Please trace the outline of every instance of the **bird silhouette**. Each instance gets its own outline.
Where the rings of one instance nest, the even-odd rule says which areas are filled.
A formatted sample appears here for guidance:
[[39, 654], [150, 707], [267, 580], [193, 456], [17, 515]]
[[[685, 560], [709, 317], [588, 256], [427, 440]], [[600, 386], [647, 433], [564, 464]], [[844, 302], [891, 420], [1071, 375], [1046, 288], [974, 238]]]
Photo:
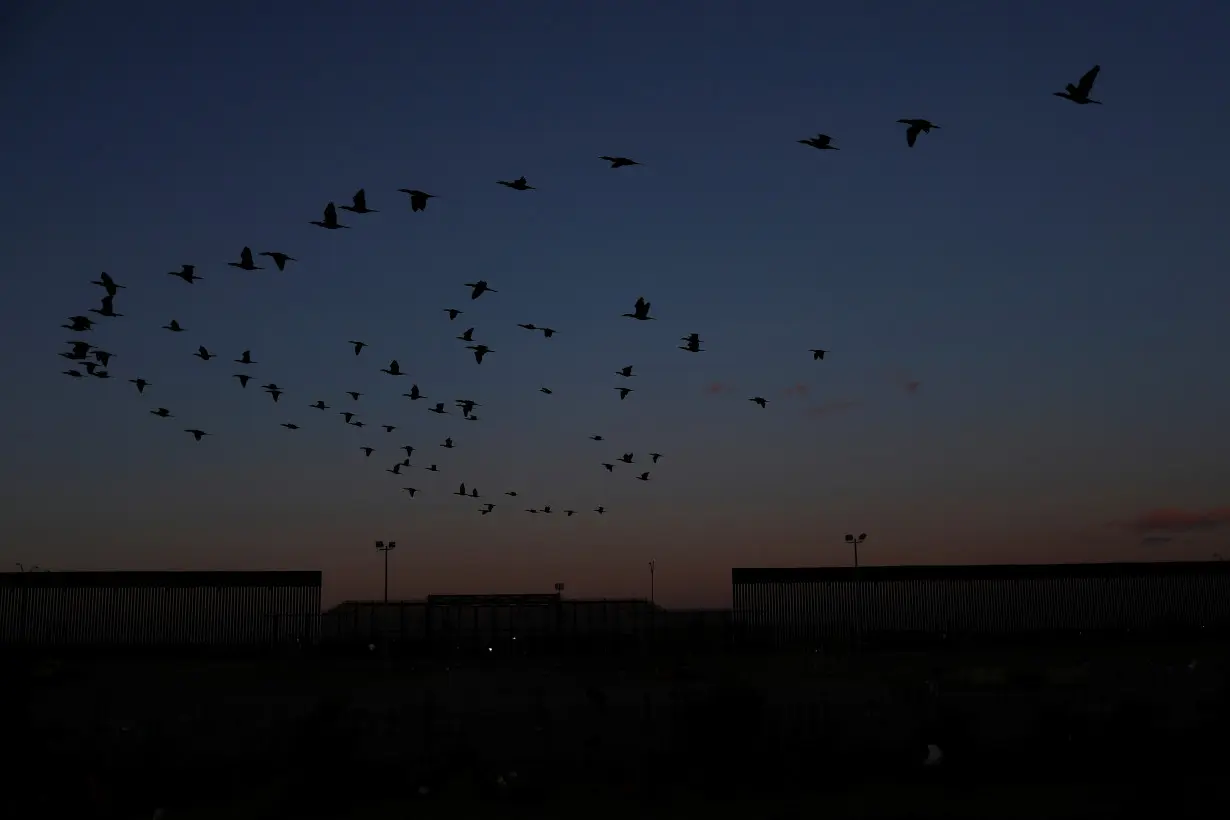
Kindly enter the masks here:
[[97, 363], [106, 366], [108, 365], [110, 360], [116, 355], [101, 349], [95, 349], [92, 353]]
[[350, 424], [355, 415], [353, 412], [343, 411], [338, 414], [342, 415], [345, 423]]
[[634, 312], [622, 314], [622, 316], [639, 320], [650, 320], [657, 317], [648, 316], [651, 304], [642, 297], [638, 297], [634, 307]]
[[475, 329], [476, 328], [472, 327], [464, 331], [463, 333], [456, 337], [459, 340], [470, 342], [473, 341], [472, 336]]
[[118, 290], [126, 287], [115, 282], [113, 278], [106, 272], [102, 272], [99, 279], [90, 283], [104, 287], [106, 294], [113, 297], [117, 294]]
[[428, 409], [432, 412], [439, 414], [446, 414], [449, 412], [444, 409], [444, 405], [441, 401], [433, 407]]
[[686, 343], [678, 348], [692, 353], [704, 352], [700, 346], [701, 342], [699, 334], [693, 333], [688, 336], [680, 339]]
[[609, 472], [613, 472], [614, 468], [614, 464], [610, 463], [602, 463], [602, 466]]
[[173, 318], [168, 325], [164, 325], [162, 328], [173, 332], [183, 332], [185, 329]]
[[464, 312], [464, 311], [458, 309], [448, 308], [443, 311], [448, 313], [450, 321], [456, 319], [458, 315]]
[[402, 489], [408, 493], [411, 498], [413, 498], [415, 494], [418, 490], [412, 487], [403, 487]]
[[271, 382], [261, 386], [263, 389], [270, 390], [278, 390], [282, 389], [275, 383]]
[[807, 145], [820, 150], [840, 150], [835, 146], [831, 145], [831, 137], [824, 134], [819, 134], [812, 138], [798, 140], [799, 143]]
[[539, 390], [543, 393], [549, 395], [553, 393], [554, 392], [550, 389], [545, 387], [540, 387]]
[[436, 196], [414, 189], [403, 189], [398, 189], [398, 191], [409, 195], [412, 212], [417, 212], [425, 210], [428, 204], [428, 200]]
[[239, 359], [233, 361], [236, 363], [247, 365], [257, 364], [251, 357], [250, 350], [244, 350]]
[[424, 468], [425, 470], [434, 472], [438, 472], [438, 468], [436, 464], [432, 464]]
[[354, 352], [356, 356], [360, 354], [362, 349], [367, 346], [368, 346], [366, 342], [350, 340], [348, 343], [354, 346]]
[[629, 464], [634, 463], [634, 453], [625, 453], [620, 456], [618, 460], [624, 463]]
[[1064, 98], [1081, 105], [1092, 104], [1102, 104], [1099, 100], [1090, 99], [1089, 95], [1100, 70], [1100, 65], [1095, 65], [1081, 77], [1076, 85], [1069, 83], [1065, 85], [1065, 91], [1052, 93], [1056, 96]]
[[279, 401], [280, 397], [283, 393], [283, 391], [275, 388], [276, 389], [267, 389], [267, 393], [271, 396], [272, 400], [276, 403]]
[[450, 437], [445, 439], [443, 443], [438, 446], [448, 449], [453, 449], [454, 447], [453, 441]]
[[94, 312], [102, 316], [110, 318], [124, 316], [114, 311], [113, 306], [114, 297], [110, 295], [104, 295], [101, 300], [101, 306], [98, 308], [89, 308], [90, 312]]
[[499, 184], [520, 191], [535, 189], [534, 187], [527, 184], [526, 177], [522, 176], [512, 182], [500, 180], [496, 182]]
[[592, 435], [589, 437], [591, 440], [598, 441], [602, 441], [604, 440], [603, 436], [599, 435]]
[[531, 514], [536, 514], [540, 511], [536, 509], [530, 509], [528, 508], [524, 511]]
[[322, 410], [330, 409], [328, 405], [322, 400], [318, 400], [309, 406], [315, 409]]
[[576, 514], [576, 510], [567, 509], [563, 511], [567, 517], [570, 517]]
[[252, 377], [246, 374], [233, 374], [233, 377], [239, 380], [242, 388], [246, 388], [247, 383]]
[[490, 288], [485, 280], [478, 280], [477, 282], [471, 283], [464, 283], [466, 287], [472, 288], [471, 299], [476, 301], [484, 292], [499, 292]]
[[551, 338], [557, 332], [555, 329], [544, 327], [537, 328], [544, 334], [544, 338]]
[[381, 425], [386, 432], [390, 433], [397, 428], [393, 425]]
[[420, 391], [417, 384], [412, 384], [410, 392], [402, 395], [413, 401], [416, 401], [420, 399], [426, 398]]
[[346, 391], [348, 395], [350, 395], [354, 401], [358, 401], [362, 393], [357, 391]]
[[100, 366], [98, 362], [90, 361], [83, 361], [82, 365], [86, 370], [87, 375], [94, 376], [96, 371]]
[[650, 477], [650, 472], [644, 472], [635, 478], [642, 481], [650, 481], [649, 475]]
[[477, 345], [471, 345], [466, 348], [474, 351], [474, 355], [477, 363], [481, 364], [484, 356], [488, 353], [494, 351], [485, 345], [481, 344]]
[[392, 376], [401, 376], [406, 374], [400, 369], [399, 362], [395, 359], [390, 361], [389, 367], [381, 369], [382, 372]]
[[620, 393], [620, 400], [624, 400], [630, 392], [634, 392], [633, 389], [624, 387], [618, 387], [612, 388]]
[[130, 379], [129, 382], [135, 385], [139, 393], [143, 393], [145, 388], [151, 384], [142, 378], [137, 378], [135, 379]]
[[364, 452], [366, 457], [370, 457], [375, 448], [363, 446], [358, 449]]
[[649, 454], [652, 460], [652, 463], [656, 464], [663, 455], [659, 453], [653, 452]]
[[531, 323], [519, 323], [517, 326], [530, 331], [534, 331], [538, 330], [537, 326]]
[[544, 505], [540, 511], [545, 514], [552, 514], [551, 505]]
[[231, 262], [227, 265], [250, 271], [264, 269], [254, 264], [253, 255], [251, 248], [245, 246], [240, 253], [240, 262]]
[[343, 229], [350, 227], [339, 223], [335, 206], [333, 202], [329, 202], [326, 206], [323, 213], [323, 219], [320, 221], [310, 221], [311, 224], [330, 230]]
[[217, 354], [212, 353], [206, 349], [203, 345], [198, 347], [198, 351], [193, 354], [195, 356], [202, 359], [203, 361], [207, 361], [212, 358], [216, 358]]
[[206, 432], [199, 429], [185, 429], [185, 432], [189, 433], [193, 436], [196, 441], [201, 441], [204, 436], [212, 434]]
[[617, 376], [618, 375], [626, 378], [634, 376], [633, 370], [633, 366], [629, 365], [631, 366], [626, 366], [615, 372]]
[[281, 252], [271, 251], [267, 251], [258, 253], [258, 255], [271, 258], [274, 262], [279, 271], [284, 271], [287, 261], [298, 261], [297, 259]]
[[173, 417], [171, 413], [166, 408], [160, 407], [159, 408], [149, 411], [152, 414], [162, 418], [166, 418]]
[[464, 416], [469, 416], [475, 407], [480, 406], [477, 402], [467, 399], [456, 399], [456, 404], [461, 410]]
[[71, 341], [67, 343], [73, 346], [71, 351], [59, 354], [67, 358], [77, 360], [88, 358], [89, 352], [93, 347], [90, 343], [82, 341]]
[[811, 352], [813, 356], [813, 360], [822, 360], [828, 351], [823, 349], [812, 349], [808, 352]]
[[594, 512], [600, 514], [600, 515], [605, 513], [606, 511], [604, 506], [599, 506], [594, 509]]
[[403, 445], [399, 448], [404, 450], [406, 454], [407, 459], [411, 457], [416, 448], [411, 445]]
[[910, 147], [914, 146], [919, 133], [925, 133], [929, 134], [932, 129], [939, 129], [939, 127], [925, 119], [912, 118], [906, 118], [897, 120], [898, 123], [909, 125], [906, 132], [907, 145]]
[[610, 168], [615, 169], [628, 166], [641, 165], [641, 163], [625, 157], [599, 156], [599, 159], [610, 162]]
[[360, 189], [352, 196], [352, 204], [348, 206], [346, 205], [341, 206], [342, 209], [359, 214], [376, 213], [376, 210], [368, 208], [366, 202], [365, 189]]
[[[104, 379], [109, 378], [109, 373], [105, 370], [101, 370], [89, 369], [89, 375], [93, 376], [97, 378]], [[87, 363], [87, 368], [89, 364], [96, 364], [94, 363]]]
[[391, 473], [395, 475], [400, 475], [401, 463], [396, 463], [390, 468], [386, 468], [386, 471]]
[[504, 494], [511, 497], [515, 497], [519, 494], [515, 491], [506, 491]]
[[195, 265], [183, 264], [181, 270], [168, 272], [168, 275], [176, 276], [191, 284], [202, 279], [202, 277], [195, 275]]
[[753, 402], [764, 408], [767, 406], [768, 400], [762, 397], [757, 396], [748, 400]]
[[454, 494], [461, 496], [466, 496], [468, 495], [465, 484], [461, 483], [458, 490]]
[[93, 321], [87, 317], [83, 316], [73, 316], [68, 319], [69, 324], [60, 327], [76, 332], [85, 332], [91, 330], [93, 325]]
[[300, 428], [292, 423], [283, 423], [279, 426], [282, 426], [290, 430], [296, 430]]
[[493, 504], [492, 507], [484, 508], [479, 508], [478, 511], [481, 515], [489, 515], [493, 508]]

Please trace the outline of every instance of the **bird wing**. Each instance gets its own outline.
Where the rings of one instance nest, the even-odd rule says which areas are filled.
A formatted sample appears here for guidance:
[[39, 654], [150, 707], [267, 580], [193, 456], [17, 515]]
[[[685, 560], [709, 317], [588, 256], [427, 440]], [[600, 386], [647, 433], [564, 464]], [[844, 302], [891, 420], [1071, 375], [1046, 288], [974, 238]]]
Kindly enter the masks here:
[[360, 189], [353, 195], [353, 204], [356, 209], [366, 209], [365, 189]]
[[1077, 91], [1082, 95], [1086, 95], [1091, 91], [1097, 76], [1100, 70], [1100, 65], [1096, 65], [1080, 78]]
[[911, 147], [915, 146], [916, 139], [921, 129], [916, 125], [912, 125], [907, 129], [906, 136], [908, 146]]

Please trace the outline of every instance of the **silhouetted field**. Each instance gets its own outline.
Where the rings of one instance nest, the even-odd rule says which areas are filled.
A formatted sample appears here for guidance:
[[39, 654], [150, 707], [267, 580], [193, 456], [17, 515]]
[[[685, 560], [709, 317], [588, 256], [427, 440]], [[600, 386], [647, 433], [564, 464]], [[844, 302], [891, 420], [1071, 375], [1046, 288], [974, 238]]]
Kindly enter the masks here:
[[[1212, 785], [1225, 766], [1221, 740], [1229, 726], [1226, 650], [1217, 644], [1162, 647], [1094, 646], [967, 652], [792, 653], [663, 657], [518, 657], [494, 653], [429, 660], [381, 656], [193, 661], [42, 662], [27, 678], [29, 752], [22, 777], [31, 795], [45, 781], [66, 801], [81, 801], [88, 772], [111, 784], [115, 802], [168, 806], [168, 817], [381, 817], [412, 816], [455, 816], [469, 807], [503, 813], [666, 816], [782, 816], [821, 805], [828, 816], [924, 817], [931, 816], [1112, 816], [1151, 806], [1172, 816], [1207, 815]], [[946, 759], [937, 767], [922, 766], [928, 742], [941, 746]]]

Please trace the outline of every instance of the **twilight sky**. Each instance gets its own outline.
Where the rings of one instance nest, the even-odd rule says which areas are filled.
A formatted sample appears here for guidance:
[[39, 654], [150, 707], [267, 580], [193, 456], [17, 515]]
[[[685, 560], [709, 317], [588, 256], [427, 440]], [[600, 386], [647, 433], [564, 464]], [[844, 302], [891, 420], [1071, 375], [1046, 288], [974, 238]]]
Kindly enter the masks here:
[[[843, 532], [866, 530], [863, 564], [1046, 562], [1230, 557], [1230, 242], [1226, 31], [1230, 6], [1197, 2], [986, 3], [586, 2], [135, 3], [25, 3], [0, 24], [0, 191], [5, 278], [0, 509], [0, 568], [21, 561], [55, 569], [324, 569], [327, 602], [381, 594], [375, 539], [394, 539], [390, 593], [548, 591], [559, 580], [573, 596], [645, 596], [653, 558], [659, 602], [669, 606], [727, 606], [731, 566], [848, 564]], [[64, 342], [79, 336], [116, 354], [110, 381], [65, 378]], [[98, 303], [102, 270], [123, 283], [114, 318], [81, 335], [57, 326]], [[245, 244], [298, 257], [284, 273], [227, 268]], [[347, 231], [325, 231], [307, 224], [363, 186], [375, 215], [340, 214]], [[1050, 96], [1096, 63], [1103, 66], [1089, 107]], [[427, 413], [428, 404], [478, 400], [478, 423]], [[440, 470], [387, 474], [403, 443]], [[942, 126], [907, 149], [901, 117], [926, 117]], [[480, 366], [455, 337], [469, 327], [496, 351]], [[605, 472], [600, 463], [657, 450], [660, 464]], [[498, 505], [490, 516], [451, 493], [462, 480]], [[655, 323], [620, 318], [640, 294], [652, 301]], [[246, 391], [231, 377], [245, 348], [258, 360]], [[819, 152], [795, 140], [828, 133], [842, 150]], [[499, 291], [472, 302], [463, 284], [481, 277]], [[414, 215], [401, 187], [439, 195]], [[204, 280], [190, 286], [165, 273], [193, 263]], [[598, 154], [632, 156], [644, 166], [610, 170]], [[494, 184], [524, 174], [538, 190], [519, 193]], [[701, 333], [705, 353], [675, 349], [689, 332]], [[516, 327], [520, 321], [557, 328], [551, 340]], [[346, 427], [336, 413], [352, 408], [369, 427]], [[257, 386], [269, 380], [286, 389], [276, 405]], [[206, 363], [190, 355], [201, 343], [221, 356]], [[431, 402], [402, 399], [414, 381]], [[396, 357], [409, 378], [380, 373]], [[215, 433], [197, 444], [184, 427]], [[370, 343], [357, 358], [346, 340]], [[188, 332], [160, 330], [174, 317]]]

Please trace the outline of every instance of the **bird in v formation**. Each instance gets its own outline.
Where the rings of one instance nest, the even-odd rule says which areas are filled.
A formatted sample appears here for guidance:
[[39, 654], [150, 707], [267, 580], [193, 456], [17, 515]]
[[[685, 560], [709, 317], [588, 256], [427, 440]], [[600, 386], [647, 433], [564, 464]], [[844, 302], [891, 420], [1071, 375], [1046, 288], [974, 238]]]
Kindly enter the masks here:
[[[69, 340], [70, 349], [59, 354], [77, 365], [63, 373], [75, 379], [109, 379], [108, 365], [114, 354], [83, 340]], [[380, 212], [368, 206], [365, 188], [354, 193], [348, 206], [327, 202], [320, 219], [308, 223], [326, 230], [351, 229], [338, 221], [338, 207], [356, 216]], [[284, 272], [288, 263], [301, 261], [282, 250], [264, 250], [254, 254], [251, 246], [243, 246], [237, 260], [225, 264], [247, 272], [262, 271], [265, 267], [255, 264], [255, 256], [271, 259], [278, 271]], [[104, 289], [99, 306], [88, 311], [108, 320], [125, 316], [113, 307], [120, 290], [128, 289], [105, 271], [90, 283]], [[1101, 66], [1096, 64], [1076, 82], [1053, 94], [1079, 105], [1103, 104], [1090, 96]], [[906, 146], [913, 149], [919, 137], [941, 128], [925, 118], [901, 118], [897, 122], [906, 126]], [[456, 338], [465, 342], [479, 365], [495, 350], [472, 337], [477, 328], [471, 327]], [[423, 212], [437, 195], [412, 188], [396, 189], [408, 196], [411, 213]], [[641, 295], [623, 317], [644, 322], [659, 318], [650, 314], [652, 304]], [[398, 476], [403, 467], [439, 472], [436, 464], [420, 467], [411, 463], [414, 446], [401, 445], [406, 455], [385, 471]], [[99, 320], [75, 314], [61, 327], [77, 334], [93, 331]], [[822, 133], [796, 141], [818, 150], [840, 150], [830, 135]], [[190, 285], [206, 280], [196, 273], [196, 265], [183, 263], [178, 271], [167, 272]], [[472, 302], [487, 294], [500, 293], [481, 278], [466, 284]], [[600, 155], [612, 170], [644, 165], [640, 162], [624, 156]], [[683, 337], [679, 348], [690, 353], [703, 353], [701, 334], [693, 332]], [[455, 399], [462, 420], [478, 421], [473, 409], [482, 405], [471, 399]], [[513, 180], [496, 180], [499, 185], [518, 191], [538, 191], [523, 175]], [[598, 462], [607, 473], [614, 473], [617, 463], [635, 464], [635, 453], [628, 452], [609, 462]], [[530, 332], [541, 332], [546, 340], [555, 336], [555, 329], [527, 322], [516, 325]], [[380, 372], [396, 377], [408, 375], [394, 358]], [[155, 384], [139, 376], [129, 379], [140, 396]], [[261, 388], [277, 403], [285, 391], [272, 381]], [[470, 499], [482, 498], [478, 490], [463, 483], [454, 494]], [[192, 355], [207, 363], [219, 356], [201, 344]], [[365, 427], [353, 410], [339, 413], [347, 426]], [[259, 364], [248, 349], [233, 361], [246, 367]], [[404, 396], [412, 402], [427, 398], [416, 382]], [[187, 331], [174, 317], [161, 329], [175, 333]], [[183, 430], [199, 442], [213, 433], [197, 428]], [[147, 412], [160, 418], [176, 418], [170, 410], [160, 406]], [[829, 350], [815, 347], [807, 351], [814, 361], [822, 361]], [[356, 357], [369, 345], [363, 341], [349, 340]], [[449, 415], [444, 402], [438, 402], [428, 410], [439, 415]], [[235, 373], [240, 387], [245, 389], [252, 376], [247, 373]], [[615, 386], [620, 401], [627, 399], [634, 388]], [[614, 372], [625, 379], [634, 377], [632, 364]], [[452, 307], [443, 309], [451, 322], [465, 311]], [[326, 411], [330, 406], [319, 398], [305, 407]], [[485, 516], [497, 508], [494, 502], [486, 502], [477, 511]], [[769, 401], [760, 395], [747, 399], [766, 410]], [[525, 510], [537, 514], [551, 514], [551, 504]], [[359, 448], [366, 458], [380, 449], [366, 444]], [[290, 420], [279, 425], [290, 431], [300, 430], [300, 425]], [[445, 437], [441, 449], [457, 448], [452, 437]], [[412, 487], [400, 487], [412, 499], [422, 491]], [[645, 483], [651, 479], [647, 470], [633, 477]], [[654, 465], [663, 457], [661, 453], [648, 453]], [[363, 394], [357, 391], [346, 391], [356, 403]], [[608, 510], [601, 504], [592, 509], [599, 516]], [[398, 426], [382, 424], [385, 433], [392, 433]], [[603, 435], [589, 435], [592, 441], [603, 442]], [[540, 392], [551, 396], [553, 390], [541, 386]], [[517, 496], [515, 489], [503, 492], [505, 496]], [[576, 514], [576, 510], [564, 510], [567, 518]]]

